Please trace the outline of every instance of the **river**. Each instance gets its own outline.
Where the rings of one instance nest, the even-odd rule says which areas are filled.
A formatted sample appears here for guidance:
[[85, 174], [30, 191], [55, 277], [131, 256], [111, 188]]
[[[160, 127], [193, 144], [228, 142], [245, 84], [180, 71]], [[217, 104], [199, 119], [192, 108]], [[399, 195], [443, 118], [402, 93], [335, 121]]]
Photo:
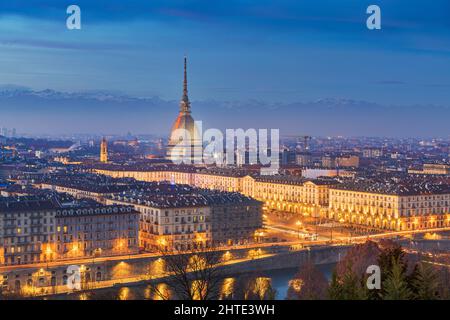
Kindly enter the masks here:
[[[152, 293], [152, 291], [148, 285], [131, 286], [127, 287], [125, 284], [124, 286], [105, 289], [94, 290], [93, 293], [79, 293], [55, 297], [57, 299], [85, 300], [102, 299], [138, 300], [149, 299], [160, 300], [160, 297]], [[292, 279], [298, 270], [297, 268], [287, 268], [289, 269], [270, 270], [259, 273], [260, 276], [270, 280], [272, 286], [276, 291], [276, 300], [282, 300], [286, 298], [290, 280]], [[329, 281], [335, 264], [332, 264], [326, 264], [317, 266]], [[228, 280], [234, 281], [234, 277], [228, 278]]]

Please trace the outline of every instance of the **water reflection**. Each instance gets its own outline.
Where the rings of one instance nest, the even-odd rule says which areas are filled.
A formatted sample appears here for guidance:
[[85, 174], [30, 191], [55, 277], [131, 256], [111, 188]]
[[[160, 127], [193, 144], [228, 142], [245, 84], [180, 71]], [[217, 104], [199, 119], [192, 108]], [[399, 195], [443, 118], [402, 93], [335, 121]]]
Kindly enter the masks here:
[[148, 289], [149, 289], [148, 296], [150, 300], [168, 300], [172, 297], [170, 290], [166, 284], [164, 283], [160, 283], [155, 286], [149, 286]]
[[[302, 284], [293, 279], [298, 269], [291, 269], [268, 271], [258, 277], [253, 274], [241, 274], [223, 279], [218, 288], [218, 299], [224, 300], [227, 299], [285, 299], [290, 284], [295, 288], [300, 289]], [[72, 296], [72, 299], [89, 300], [112, 300], [116, 299], [123, 300], [134, 300], [138, 299], [155, 300], [167, 300], [175, 298], [167, 285], [163, 283], [153, 285], [143, 285], [127, 287], [102, 289], [77, 294]], [[200, 293], [207, 288], [200, 282], [193, 282], [192, 287], [192, 293], [195, 293], [193, 298], [199, 298]], [[325, 265], [325, 267], [319, 266], [329, 280], [331, 276], [331, 271], [334, 265]]]
[[207, 295], [208, 286], [208, 282], [204, 280], [193, 280], [191, 286], [191, 297], [193, 297], [193, 300], [205, 300], [206, 295]]
[[79, 300], [90, 300], [90, 296], [89, 293], [81, 293], [79, 296]]
[[256, 299], [263, 300], [272, 298], [276, 298], [272, 294], [273, 289], [272, 286], [272, 279], [267, 277], [258, 277], [250, 279], [245, 287], [247, 288], [244, 295], [244, 299], [248, 300], [252, 300]]
[[119, 289], [118, 298], [118, 300], [130, 300], [130, 289], [127, 287], [123, 287]]

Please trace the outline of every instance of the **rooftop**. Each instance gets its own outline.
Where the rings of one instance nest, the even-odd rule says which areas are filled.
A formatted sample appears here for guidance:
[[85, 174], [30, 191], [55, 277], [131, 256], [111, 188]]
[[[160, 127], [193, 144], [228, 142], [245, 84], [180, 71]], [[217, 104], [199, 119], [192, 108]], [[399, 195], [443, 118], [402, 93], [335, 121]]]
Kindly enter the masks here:
[[302, 185], [307, 182], [311, 182], [317, 185], [333, 185], [338, 184], [338, 180], [331, 178], [326, 178], [308, 179], [300, 176], [288, 175], [282, 176], [284, 175], [275, 175], [273, 176], [254, 176], [254, 179], [258, 181], [265, 182], [282, 184], [295, 185]]
[[179, 193], [175, 191], [172, 193], [152, 193], [141, 191], [128, 192], [110, 196], [111, 199], [133, 204], [139, 204], [151, 207], [161, 208], [203, 207], [210, 206], [239, 204], [256, 205], [261, 203], [254, 199], [245, 196], [235, 192], [225, 192], [191, 188], [189, 192], [185, 192]]
[[390, 195], [400, 195], [404, 196], [413, 195], [444, 194], [450, 194], [450, 184], [435, 184], [427, 182], [415, 183], [409, 182], [411, 183], [399, 182], [398, 183], [392, 182], [362, 181], [359, 182], [354, 182], [341, 184], [333, 187], [332, 189], [356, 191]]
[[122, 214], [129, 213], [134, 213], [139, 214], [132, 206], [114, 205], [108, 206], [99, 205], [97, 206], [77, 206], [66, 208], [62, 208], [58, 209], [56, 213], [56, 217], [67, 217], [78, 216], [99, 215]]
[[97, 215], [104, 214], [128, 213], [133, 212], [137, 213], [132, 206], [116, 205], [107, 206], [91, 201], [75, 202], [69, 205], [67, 204], [62, 205], [60, 202], [55, 199], [40, 199], [36, 197], [4, 197], [0, 199], [0, 214], [5, 213], [35, 212], [48, 211], [56, 211], [56, 217], [61, 216]]
[[1, 198], [0, 205], [0, 213], [12, 213], [19, 212], [42, 211], [55, 210], [61, 207], [58, 203], [52, 200], [48, 199], [43, 200], [30, 198], [31, 199], [11, 198]]

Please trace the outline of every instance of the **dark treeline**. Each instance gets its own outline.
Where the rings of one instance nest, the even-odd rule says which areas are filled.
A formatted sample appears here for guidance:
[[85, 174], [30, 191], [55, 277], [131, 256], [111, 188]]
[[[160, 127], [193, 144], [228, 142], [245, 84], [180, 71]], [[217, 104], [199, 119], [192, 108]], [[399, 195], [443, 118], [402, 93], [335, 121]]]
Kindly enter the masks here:
[[[442, 299], [446, 300], [450, 298], [450, 270], [445, 260], [449, 258], [447, 253], [443, 256], [422, 256], [415, 254], [409, 254], [399, 245], [391, 240], [378, 243], [367, 241], [366, 243], [354, 246], [337, 265], [332, 275], [332, 279], [329, 283], [313, 263], [302, 265], [294, 278], [290, 283], [287, 299], [294, 300], [315, 300], [319, 299], [344, 300], [431, 300]], [[372, 265], [379, 266], [381, 279], [379, 289], [369, 289], [367, 283], [372, 273], [367, 273], [367, 268]]]

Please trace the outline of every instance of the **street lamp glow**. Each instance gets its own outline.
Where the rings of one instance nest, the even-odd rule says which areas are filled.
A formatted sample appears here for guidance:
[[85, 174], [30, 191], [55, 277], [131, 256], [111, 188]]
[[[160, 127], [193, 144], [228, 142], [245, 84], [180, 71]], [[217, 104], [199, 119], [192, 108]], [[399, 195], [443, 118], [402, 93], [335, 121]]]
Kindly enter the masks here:
[[53, 251], [52, 250], [50, 246], [49, 245], [46, 247], [46, 251], [45, 251], [47, 255], [51, 255]]
[[167, 243], [165, 239], [163, 238], [159, 238], [157, 241], [157, 243], [161, 246], [166, 246]]

